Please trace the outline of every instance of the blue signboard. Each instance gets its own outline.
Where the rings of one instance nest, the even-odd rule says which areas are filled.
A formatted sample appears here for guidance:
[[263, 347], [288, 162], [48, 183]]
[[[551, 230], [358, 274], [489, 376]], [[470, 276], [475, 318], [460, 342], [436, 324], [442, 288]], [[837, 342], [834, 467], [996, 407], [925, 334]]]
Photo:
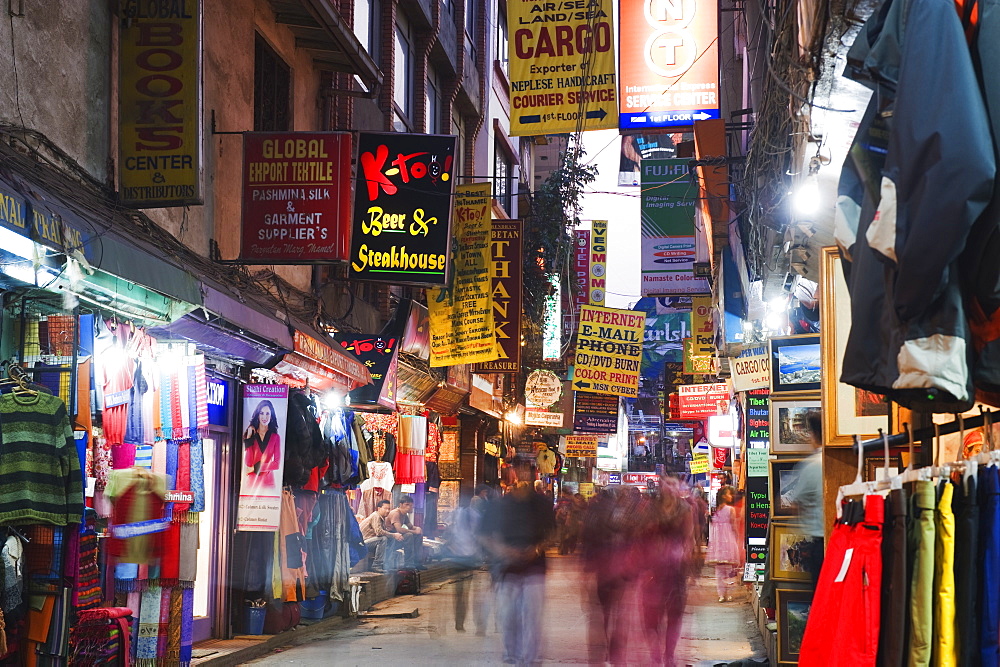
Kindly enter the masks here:
[[209, 424], [221, 426], [229, 426], [228, 413], [228, 382], [211, 377], [207, 379], [207, 403]]
[[717, 119], [721, 117], [718, 109], [705, 109], [690, 111], [650, 111], [635, 113], [620, 113], [620, 129], [626, 129], [659, 128], [681, 126], [691, 126], [694, 121]]

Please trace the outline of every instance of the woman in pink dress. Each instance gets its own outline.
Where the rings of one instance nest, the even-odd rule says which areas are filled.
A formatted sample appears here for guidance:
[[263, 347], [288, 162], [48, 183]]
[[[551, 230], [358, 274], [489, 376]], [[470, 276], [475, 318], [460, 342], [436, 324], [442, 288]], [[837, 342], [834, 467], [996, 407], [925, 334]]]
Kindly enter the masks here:
[[243, 490], [243, 495], [256, 494], [280, 496], [273, 471], [280, 469], [282, 460], [281, 445], [277, 422], [273, 406], [269, 400], [262, 400], [255, 409], [249, 425], [243, 435], [245, 450], [244, 462], [246, 469], [246, 486]]
[[716, 502], [717, 506], [710, 525], [707, 561], [715, 565], [716, 583], [720, 602], [732, 601], [732, 597], [728, 590], [728, 580], [732, 575], [733, 568], [741, 562], [742, 550], [736, 528], [736, 513], [732, 505], [734, 497], [734, 489], [730, 486], [723, 486], [717, 493]]

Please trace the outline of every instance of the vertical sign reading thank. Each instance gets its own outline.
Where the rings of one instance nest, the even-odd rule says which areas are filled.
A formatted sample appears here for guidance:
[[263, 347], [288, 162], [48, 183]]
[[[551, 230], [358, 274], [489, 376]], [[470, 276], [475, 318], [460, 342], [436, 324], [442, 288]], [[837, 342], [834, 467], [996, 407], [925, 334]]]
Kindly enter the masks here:
[[283, 478], [283, 467], [288, 396], [288, 386], [276, 385], [247, 385], [244, 389], [244, 421], [241, 439], [243, 444], [240, 492], [237, 517], [237, 529], [241, 531], [277, 531], [279, 524]]
[[452, 287], [427, 290], [430, 331], [430, 366], [439, 367], [493, 360], [497, 358], [491, 276], [492, 219], [490, 214], [491, 202], [491, 184], [483, 183], [456, 187], [454, 235], [457, 248], [453, 263]]
[[393, 133], [360, 133], [359, 138], [358, 161], [350, 260], [351, 277], [355, 279], [391, 282], [397, 284], [440, 286], [447, 284], [451, 250], [452, 175], [456, 140], [455, 136]]
[[510, 131], [511, 136], [528, 136], [612, 128], [617, 127], [615, 115], [617, 108], [612, 0], [583, 0], [555, 3], [530, 0], [507, 0], [507, 20], [509, 35], [511, 120]]
[[119, 110], [120, 196], [123, 204], [140, 208], [168, 207], [202, 203], [201, 145], [202, 125], [202, 83], [201, 0], [188, 0], [182, 3], [146, 2], [123, 3], [129, 10], [120, 25], [119, 80]]
[[353, 150], [350, 132], [312, 132], [295, 133], [244, 133], [243, 195], [241, 260], [251, 260], [263, 263], [300, 263], [346, 261], [349, 252], [348, 237], [351, 208], [351, 162]]
[[638, 397], [639, 374], [642, 355], [642, 340], [646, 313], [583, 305], [581, 311], [573, 385], [574, 390], [634, 397]]
[[488, 373], [515, 373], [520, 371], [521, 350], [522, 266], [522, 242], [523, 220], [492, 220], [492, 294], [498, 358], [477, 364], [477, 371]]

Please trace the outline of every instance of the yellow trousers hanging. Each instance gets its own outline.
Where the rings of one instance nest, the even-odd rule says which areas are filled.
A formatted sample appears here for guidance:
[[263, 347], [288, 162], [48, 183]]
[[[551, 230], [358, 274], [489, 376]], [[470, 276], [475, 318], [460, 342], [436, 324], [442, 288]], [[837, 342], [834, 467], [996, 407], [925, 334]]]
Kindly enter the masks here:
[[936, 593], [936, 604], [934, 610], [934, 634], [936, 641], [933, 651], [933, 664], [938, 667], [956, 667], [958, 663], [958, 647], [956, 635], [955, 612], [955, 578], [954, 574], [955, 552], [955, 517], [952, 509], [953, 487], [952, 482], [946, 482], [941, 490], [936, 517], [934, 586]]
[[934, 485], [931, 481], [921, 480], [916, 483], [911, 514], [913, 520], [912, 529], [909, 534], [910, 546], [914, 556], [911, 580], [910, 613], [910, 637], [908, 663], [908, 667], [930, 667], [933, 642], [933, 612], [935, 600], [934, 588], [935, 558], [935, 516], [936, 502]]

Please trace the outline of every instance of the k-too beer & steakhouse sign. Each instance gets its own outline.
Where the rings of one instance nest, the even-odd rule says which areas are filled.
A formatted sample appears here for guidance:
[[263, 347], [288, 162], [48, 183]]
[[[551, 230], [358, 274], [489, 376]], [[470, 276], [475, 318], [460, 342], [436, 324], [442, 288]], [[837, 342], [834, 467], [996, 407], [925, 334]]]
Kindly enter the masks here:
[[634, 397], [638, 395], [639, 376], [646, 314], [642, 312], [612, 309], [597, 306], [583, 305], [581, 309], [573, 385], [573, 389], [600, 393]]

